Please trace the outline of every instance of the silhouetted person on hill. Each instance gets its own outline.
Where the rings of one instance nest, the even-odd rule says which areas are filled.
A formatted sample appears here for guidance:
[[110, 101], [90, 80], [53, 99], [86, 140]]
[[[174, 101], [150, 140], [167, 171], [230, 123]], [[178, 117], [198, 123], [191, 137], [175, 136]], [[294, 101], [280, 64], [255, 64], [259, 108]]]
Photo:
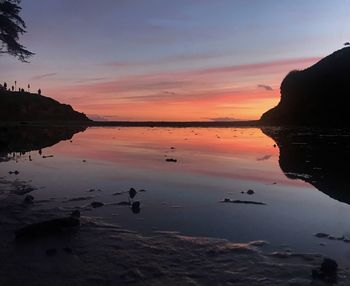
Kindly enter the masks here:
[[39, 95], [41, 95], [41, 89], [39, 89], [38, 92]]
[[30, 84], [28, 84], [27, 88], [28, 86], [28, 92], [30, 92]]
[[7, 83], [5, 81], [3, 86], [5, 89], [6, 91], [7, 89]]
[[23, 88], [19, 90], [22, 92], [23, 94], [25, 91]]
[[11, 87], [12, 93], [14, 91], [15, 87], [13, 86]]

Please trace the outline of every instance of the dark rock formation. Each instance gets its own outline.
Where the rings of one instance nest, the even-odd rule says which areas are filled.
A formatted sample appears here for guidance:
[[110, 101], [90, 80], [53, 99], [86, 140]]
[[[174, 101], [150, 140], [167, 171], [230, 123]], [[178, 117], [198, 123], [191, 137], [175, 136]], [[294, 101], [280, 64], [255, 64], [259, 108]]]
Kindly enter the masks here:
[[27, 92], [13, 92], [0, 89], [0, 122], [54, 122], [61, 121], [68, 122], [66, 121], [83, 122], [90, 122], [90, 121], [85, 114], [75, 111], [70, 105], [62, 104], [51, 98]]
[[287, 177], [291, 179], [299, 179], [309, 183], [319, 190], [332, 198], [345, 203], [350, 204], [350, 182], [348, 168], [350, 157], [350, 130], [328, 129], [329, 130], [298, 128], [294, 129], [280, 128], [265, 128], [261, 130], [276, 142], [280, 150], [279, 163], [280, 167]]
[[279, 104], [275, 107], [262, 115], [260, 122], [266, 125], [287, 125], [320, 126], [350, 126], [350, 83], [349, 79], [350, 75], [350, 48], [346, 47], [328, 56], [309, 68], [301, 71], [292, 71], [286, 76], [281, 85], [281, 99]]
[[15, 231], [15, 235], [17, 240], [25, 240], [34, 238], [43, 237], [59, 233], [71, 228], [76, 227], [80, 225], [80, 212], [74, 211], [70, 216], [61, 218], [54, 219], [42, 222], [31, 224]]

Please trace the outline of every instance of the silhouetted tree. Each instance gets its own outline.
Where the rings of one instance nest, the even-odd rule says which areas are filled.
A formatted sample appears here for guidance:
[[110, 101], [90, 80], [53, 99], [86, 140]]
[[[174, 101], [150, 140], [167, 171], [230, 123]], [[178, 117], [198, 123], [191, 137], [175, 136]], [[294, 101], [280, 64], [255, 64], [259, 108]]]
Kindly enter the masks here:
[[41, 95], [41, 89], [39, 89], [38, 92], [39, 95]]
[[25, 23], [19, 15], [21, 8], [19, 4], [21, 0], [0, 0], [0, 54], [9, 54], [18, 58], [20, 61], [25, 62], [34, 54], [28, 50], [22, 45], [19, 42], [19, 36], [26, 32], [26, 27]]

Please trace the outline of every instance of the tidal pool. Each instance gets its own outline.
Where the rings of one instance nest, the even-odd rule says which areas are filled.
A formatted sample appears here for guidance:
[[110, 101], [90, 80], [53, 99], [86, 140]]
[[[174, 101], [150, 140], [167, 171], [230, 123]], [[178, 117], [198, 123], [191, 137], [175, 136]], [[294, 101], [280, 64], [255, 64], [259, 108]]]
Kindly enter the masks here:
[[[185, 235], [224, 238], [234, 242], [265, 240], [269, 242], [268, 250], [281, 250], [290, 249], [296, 252], [317, 252], [336, 259], [345, 265], [350, 265], [350, 243], [346, 242], [350, 235], [350, 177], [348, 173], [350, 132], [335, 130], [300, 130], [241, 128], [178, 128], [96, 127], [85, 129], [73, 128], [69, 129], [59, 128], [24, 127], [2, 130], [0, 141], [0, 188], [3, 198], [9, 191], [18, 193], [30, 187], [36, 190], [29, 192], [34, 198], [33, 208], [49, 208], [72, 209], [79, 208], [84, 216], [101, 217], [104, 221], [146, 234], [156, 231], [174, 231]], [[135, 188], [137, 194], [133, 200], [141, 203], [140, 212], [133, 212], [129, 206], [117, 205], [121, 202], [129, 202], [129, 188]], [[224, 199], [261, 202], [266, 205], [222, 203]], [[331, 234], [331, 239], [315, 237], [316, 232]], [[92, 202], [103, 202], [104, 206], [97, 208], [90, 207]], [[253, 190], [255, 194], [249, 195], [247, 190]]]

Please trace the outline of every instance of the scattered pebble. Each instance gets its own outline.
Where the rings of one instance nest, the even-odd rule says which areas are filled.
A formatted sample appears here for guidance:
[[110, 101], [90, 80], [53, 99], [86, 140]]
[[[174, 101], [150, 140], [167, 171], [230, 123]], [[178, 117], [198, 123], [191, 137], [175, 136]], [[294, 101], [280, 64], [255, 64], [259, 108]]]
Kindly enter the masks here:
[[31, 204], [33, 203], [34, 197], [30, 195], [27, 195], [24, 199], [24, 203]]
[[248, 195], [253, 195], [255, 192], [253, 190], [249, 189], [247, 192]]

